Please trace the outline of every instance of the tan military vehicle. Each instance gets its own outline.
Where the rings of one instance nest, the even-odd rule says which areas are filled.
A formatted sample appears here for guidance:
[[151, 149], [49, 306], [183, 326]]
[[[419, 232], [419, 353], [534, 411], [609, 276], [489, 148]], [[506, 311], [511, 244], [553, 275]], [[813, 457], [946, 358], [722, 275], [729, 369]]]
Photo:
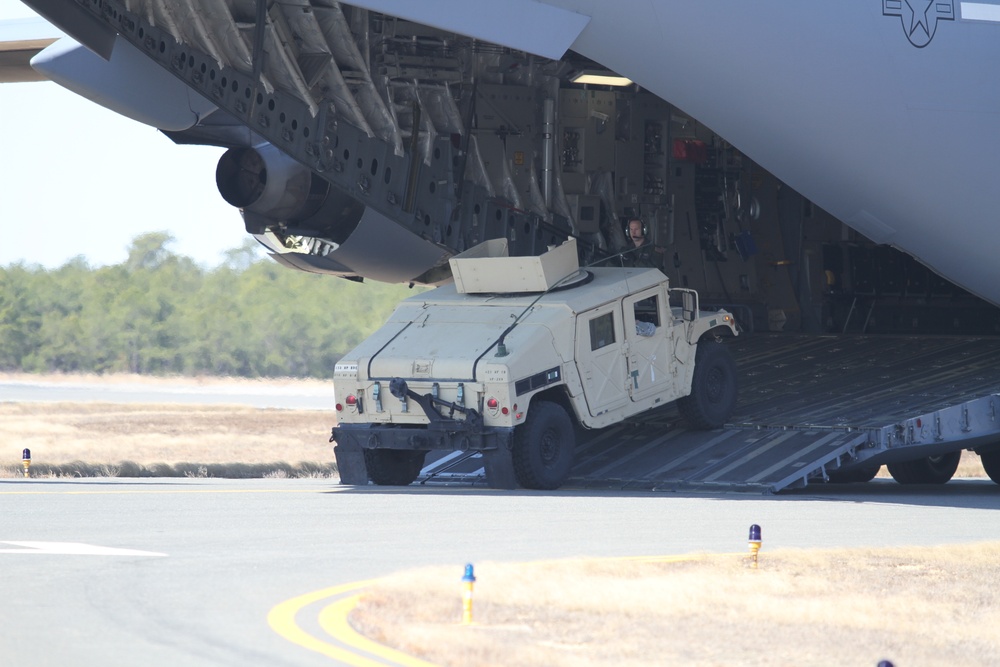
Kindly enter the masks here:
[[675, 401], [683, 417], [697, 428], [718, 428], [731, 416], [737, 397], [735, 364], [719, 335], [737, 335], [736, 324], [728, 311], [701, 312], [695, 291], [669, 288], [667, 278], [655, 268], [579, 268], [574, 239], [536, 257], [508, 257], [504, 238], [482, 244], [451, 259], [454, 283], [408, 298], [400, 304], [385, 325], [337, 362], [334, 378], [338, 424], [331, 435], [343, 484], [407, 485], [419, 476], [428, 450], [466, 450], [482, 453], [488, 485], [498, 488], [556, 489], [568, 478], [573, 463], [576, 426], [596, 430]]

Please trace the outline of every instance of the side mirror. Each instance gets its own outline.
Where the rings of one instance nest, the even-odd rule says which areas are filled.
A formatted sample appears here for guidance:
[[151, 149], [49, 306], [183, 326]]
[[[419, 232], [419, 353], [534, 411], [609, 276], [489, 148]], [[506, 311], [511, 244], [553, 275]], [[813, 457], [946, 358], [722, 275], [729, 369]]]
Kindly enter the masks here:
[[697, 308], [695, 296], [692, 292], [684, 291], [682, 294], [682, 299], [683, 319], [687, 321], [694, 321], [697, 315], [696, 308]]

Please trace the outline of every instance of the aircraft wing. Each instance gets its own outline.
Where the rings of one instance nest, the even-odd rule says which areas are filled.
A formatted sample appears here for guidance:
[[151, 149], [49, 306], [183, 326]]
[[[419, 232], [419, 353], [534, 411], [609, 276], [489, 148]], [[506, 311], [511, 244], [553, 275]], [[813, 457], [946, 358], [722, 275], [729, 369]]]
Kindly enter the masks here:
[[[286, 266], [347, 277], [433, 284], [448, 279], [447, 258], [508, 226], [549, 227], [549, 241], [573, 232], [565, 220], [556, 222], [538, 206], [526, 211], [516, 192], [502, 201], [493, 195], [505, 182], [491, 183], [471, 132], [475, 71], [504, 67], [534, 69], [531, 58], [557, 68], [550, 59], [562, 54], [587, 24], [587, 16], [530, 0], [518, 0], [503, 8], [453, 2], [422, 3], [419, 9], [407, 9], [404, 2], [371, 8], [400, 12], [400, 17], [330, 1], [291, 3], [243, 3], [226, 0], [108, 1], [99, 8], [66, 0], [27, 0], [27, 4], [71, 36], [35, 54], [31, 66], [45, 77], [117, 112], [163, 130], [174, 142], [210, 144], [230, 148], [218, 166], [219, 189], [228, 202], [241, 209], [247, 229]], [[537, 253], [539, 240], [526, 234], [517, 251]], [[473, 217], [493, 216], [495, 231]], [[454, 172], [459, 160], [469, 171], [457, 179]]]
[[49, 46], [65, 35], [50, 24], [40, 19], [18, 19], [0, 22], [0, 83], [44, 81], [46, 77], [30, 66], [30, 60], [42, 50]]

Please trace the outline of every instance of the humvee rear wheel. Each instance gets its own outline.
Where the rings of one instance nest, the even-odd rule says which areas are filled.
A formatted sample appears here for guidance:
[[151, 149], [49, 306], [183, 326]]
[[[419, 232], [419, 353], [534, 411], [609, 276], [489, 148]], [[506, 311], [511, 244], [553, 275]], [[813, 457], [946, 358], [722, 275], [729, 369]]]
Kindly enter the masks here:
[[988, 452], [980, 453], [980, 457], [983, 468], [987, 474], [995, 483], [1000, 484], [1000, 449]]
[[416, 479], [423, 467], [426, 451], [419, 451], [380, 449], [365, 449], [364, 454], [369, 479], [377, 485], [400, 486], [408, 485]]
[[943, 484], [949, 481], [957, 470], [961, 456], [961, 451], [956, 451], [938, 456], [934, 456], [887, 464], [888, 471], [899, 484]]
[[875, 478], [880, 470], [882, 466], [874, 465], [872, 466], [857, 468], [847, 471], [836, 470], [828, 472], [829, 481], [836, 484], [855, 483], [863, 483], [868, 482]]
[[731, 417], [736, 405], [738, 391], [736, 365], [731, 353], [722, 343], [711, 341], [698, 342], [691, 391], [689, 395], [678, 400], [677, 404], [682, 417], [697, 429], [707, 430], [719, 428]]
[[561, 486], [568, 477], [574, 459], [575, 437], [572, 421], [564, 409], [557, 404], [545, 401], [530, 405], [526, 422], [516, 427], [514, 433], [512, 455], [516, 479], [521, 486], [529, 489], [552, 490]]

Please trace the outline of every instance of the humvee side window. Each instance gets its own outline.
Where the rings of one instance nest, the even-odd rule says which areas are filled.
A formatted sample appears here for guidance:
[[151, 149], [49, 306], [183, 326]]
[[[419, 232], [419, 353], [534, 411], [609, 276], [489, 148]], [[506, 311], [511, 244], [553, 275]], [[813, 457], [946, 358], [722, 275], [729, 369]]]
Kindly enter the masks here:
[[589, 323], [591, 340], [591, 350], [594, 351], [614, 343], [615, 339], [613, 313], [608, 313], [592, 319]]
[[646, 322], [650, 323], [655, 327], [660, 327], [660, 316], [656, 294], [635, 302], [634, 307], [635, 322]]

